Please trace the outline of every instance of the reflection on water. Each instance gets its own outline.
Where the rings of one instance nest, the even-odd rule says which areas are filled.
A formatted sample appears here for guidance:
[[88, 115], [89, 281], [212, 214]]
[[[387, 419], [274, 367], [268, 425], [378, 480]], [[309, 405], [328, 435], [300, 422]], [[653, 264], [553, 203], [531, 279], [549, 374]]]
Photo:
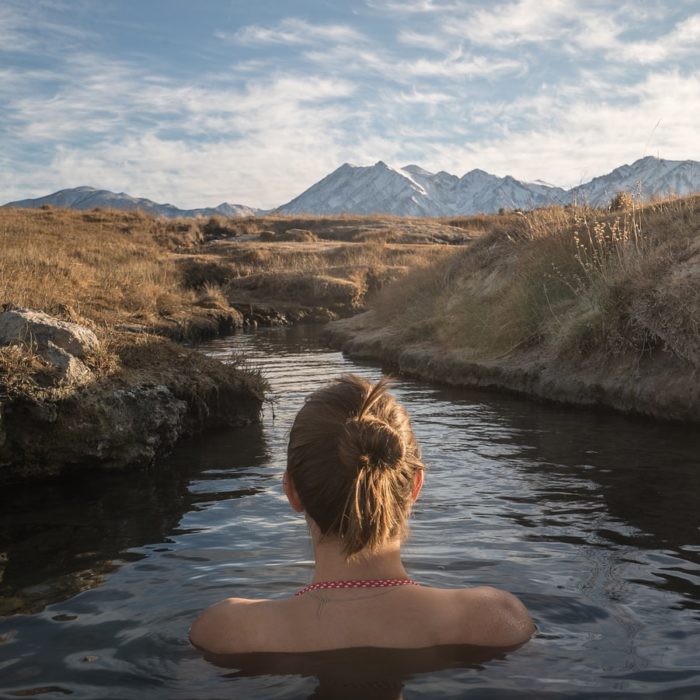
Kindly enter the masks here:
[[120, 698], [262, 698], [385, 697], [430, 698], [700, 696], [700, 438], [697, 429], [604, 413], [569, 409], [483, 391], [458, 391], [405, 380], [396, 381], [395, 392], [410, 410], [428, 467], [425, 487], [417, 506], [404, 560], [412, 577], [438, 586], [499, 585], [521, 596], [532, 612], [540, 632], [526, 646], [513, 652], [475, 657], [463, 649], [408, 652], [344, 651], [318, 655], [269, 655], [226, 660], [226, 668], [204, 659], [187, 643], [186, 630], [199, 609], [225, 596], [286, 596], [309, 580], [312, 570], [311, 551], [303, 520], [288, 508], [280, 487], [288, 429], [304, 397], [326, 379], [348, 370], [378, 379], [379, 367], [357, 364], [321, 347], [310, 329], [277, 329], [215, 341], [206, 350], [225, 358], [242, 349], [269, 378], [276, 398], [260, 426], [210, 435], [190, 441], [154, 470], [78, 477], [71, 481], [3, 492], [0, 529], [0, 611], [24, 613], [0, 619], [0, 692]]
[[234, 669], [224, 676], [230, 679], [265, 676], [297, 676], [310, 678], [318, 683], [310, 697], [315, 700], [398, 700], [403, 697], [403, 690], [408, 680], [422, 674], [435, 673], [453, 669], [483, 670], [485, 663], [506, 658], [506, 650], [490, 649], [465, 646], [442, 646], [426, 649], [406, 650], [363, 648], [321, 652], [312, 654], [274, 653], [219, 656], [213, 655], [207, 656], [207, 660], [220, 667]]
[[[208, 435], [205, 444], [200, 441], [186, 443], [166, 462], [149, 469], [120, 473], [89, 473], [54, 482], [44, 482], [28, 487], [18, 485], [4, 489], [0, 525], [0, 615], [38, 612], [48, 604], [68, 598], [84, 590], [101, 585], [105, 575], [114, 571], [124, 562], [141, 560], [147, 554], [128, 551], [133, 547], [170, 541], [168, 537], [183, 533], [176, 528], [184, 513], [212, 500], [225, 500], [258, 493], [259, 489], [235, 487], [239, 478], [232, 479], [228, 470], [230, 456], [235, 450], [244, 464], [264, 461], [266, 456], [261, 426], [251, 426], [235, 431], [224, 431]], [[190, 488], [192, 476], [203, 471], [213, 485], [209, 493]], [[224, 477], [233, 482], [230, 489], [221, 485]]]

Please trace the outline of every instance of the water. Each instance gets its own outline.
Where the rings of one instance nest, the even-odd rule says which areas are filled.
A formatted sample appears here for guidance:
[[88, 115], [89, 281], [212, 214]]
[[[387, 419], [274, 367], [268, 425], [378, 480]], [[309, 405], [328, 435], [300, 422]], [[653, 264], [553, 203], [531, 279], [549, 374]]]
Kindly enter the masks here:
[[285, 596], [310, 580], [312, 569], [311, 553], [303, 519], [288, 508], [281, 487], [287, 431], [303, 397], [326, 379], [347, 370], [378, 379], [380, 368], [355, 363], [321, 346], [310, 329], [278, 329], [214, 341], [206, 350], [225, 359], [233, 349], [247, 353], [269, 378], [276, 398], [259, 426], [207, 435], [182, 446], [156, 470], [78, 478], [60, 483], [4, 490], [0, 521], [0, 613], [19, 613], [0, 619], [0, 697], [142, 698], [397, 698], [552, 698], [700, 697], [700, 438], [697, 429], [543, 404], [494, 393], [451, 390], [408, 380], [397, 381], [394, 391], [412, 415], [429, 470], [404, 551], [406, 567], [414, 578], [436, 586], [497, 585], [519, 594], [533, 614], [539, 632], [525, 647], [508, 654], [488, 654], [462, 648], [412, 653], [341, 652], [316, 656], [230, 659], [226, 668], [203, 659], [187, 644], [187, 628], [200, 609], [226, 596]]

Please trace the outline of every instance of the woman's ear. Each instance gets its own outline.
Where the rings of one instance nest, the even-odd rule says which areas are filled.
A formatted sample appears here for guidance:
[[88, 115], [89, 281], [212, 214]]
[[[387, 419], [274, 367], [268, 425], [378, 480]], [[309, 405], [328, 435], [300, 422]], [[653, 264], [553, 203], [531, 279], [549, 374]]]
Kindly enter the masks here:
[[414, 478], [414, 482], [412, 492], [412, 502], [416, 501], [419, 495], [423, 485], [424, 479], [424, 472], [422, 468], [416, 471]]
[[283, 477], [283, 488], [286, 496], [293, 510], [297, 512], [303, 512], [304, 509], [291, 477], [287, 471], [285, 471]]

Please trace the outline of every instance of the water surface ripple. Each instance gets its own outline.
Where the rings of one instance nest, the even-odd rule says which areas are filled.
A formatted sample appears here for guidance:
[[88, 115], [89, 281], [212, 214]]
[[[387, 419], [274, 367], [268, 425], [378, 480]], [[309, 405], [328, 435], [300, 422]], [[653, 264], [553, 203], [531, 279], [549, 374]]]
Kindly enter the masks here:
[[5, 490], [0, 515], [0, 689], [1, 697], [147, 698], [398, 698], [551, 698], [700, 697], [700, 437], [696, 428], [555, 406], [495, 393], [447, 389], [409, 380], [397, 380], [393, 390], [410, 411], [429, 471], [404, 553], [410, 575], [428, 584], [451, 587], [487, 584], [503, 587], [521, 596], [537, 621], [538, 633], [525, 647], [506, 655], [456, 649], [410, 654], [366, 654], [361, 650], [301, 658], [233, 659], [224, 667], [202, 659], [187, 643], [187, 629], [198, 610], [226, 596], [286, 596], [309, 580], [313, 569], [304, 520], [289, 509], [281, 491], [287, 433], [304, 396], [329, 378], [349, 370], [375, 379], [382, 375], [376, 366], [358, 364], [322, 347], [313, 328], [266, 330], [213, 341], [203, 349], [225, 360], [240, 351], [268, 377], [275, 401], [267, 405], [262, 425], [212, 434], [186, 443], [154, 469], [124, 474], [103, 474], [52, 484]]

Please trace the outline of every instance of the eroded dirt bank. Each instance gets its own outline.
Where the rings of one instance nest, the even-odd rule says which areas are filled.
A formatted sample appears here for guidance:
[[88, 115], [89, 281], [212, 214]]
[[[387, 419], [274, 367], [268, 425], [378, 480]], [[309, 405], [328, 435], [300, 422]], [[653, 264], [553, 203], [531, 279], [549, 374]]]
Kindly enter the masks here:
[[[233, 364], [224, 364], [200, 353], [155, 336], [120, 336], [107, 351], [92, 330], [39, 313], [13, 309], [0, 313], [0, 375], [0, 483], [32, 478], [54, 476], [78, 469], [118, 469], [147, 464], [168, 452], [181, 437], [215, 427], [244, 425], [258, 420], [264, 394], [264, 383], [260, 377]], [[11, 342], [13, 331], [22, 338], [31, 337], [31, 346]]]
[[668, 358], [616, 359], [592, 358], [584, 362], [566, 362], [531, 351], [513, 354], [506, 359], [476, 362], [465, 359], [459, 351], [451, 350], [429, 341], [406, 344], [389, 329], [377, 324], [376, 316], [370, 311], [350, 319], [339, 320], [328, 325], [326, 336], [331, 344], [352, 357], [378, 361], [392, 371], [454, 386], [502, 389], [543, 399], [581, 406], [602, 406], [626, 412], [646, 415], [661, 419], [700, 422], [700, 382], [685, 364]]

